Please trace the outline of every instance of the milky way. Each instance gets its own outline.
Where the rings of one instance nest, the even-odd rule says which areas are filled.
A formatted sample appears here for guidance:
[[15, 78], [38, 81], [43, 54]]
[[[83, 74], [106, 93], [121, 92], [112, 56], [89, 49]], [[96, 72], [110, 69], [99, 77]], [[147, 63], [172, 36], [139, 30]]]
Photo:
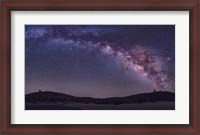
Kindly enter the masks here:
[[[26, 93], [34, 91], [40, 88], [47, 90], [51, 89], [51, 84], [54, 92], [56, 88], [61, 89], [62, 92], [79, 95], [88, 96], [100, 97], [115, 96], [124, 92], [118, 92], [121, 91], [125, 91], [125, 95], [152, 91], [152, 89], [170, 91], [175, 92], [175, 85], [175, 27], [172, 25], [144, 25], [146, 26], [138, 25], [90, 25], [85, 26], [61, 25], [63, 26], [55, 25], [27, 25], [25, 30], [26, 76]], [[102, 89], [112, 89], [107, 93], [100, 88], [94, 89], [94, 88], [99, 87], [98, 81], [106, 80], [110, 75], [103, 77], [99, 74], [109, 74], [113, 72], [113, 77], [106, 81], [111, 81], [108, 87], [102, 87]], [[109, 86], [116, 84], [113, 82], [123, 82], [118, 78], [114, 74], [121, 74], [122, 71], [128, 79], [128, 83], [121, 88], [115, 88], [118, 86]], [[75, 87], [72, 84], [77, 85], [78, 81], [81, 88], [84, 87], [85, 93], [82, 88], [80, 93], [75, 90], [71, 90]], [[77, 82], [66, 85], [61, 86], [60, 82], [71, 82], [72, 80]], [[148, 87], [142, 87], [143, 83], [150, 83], [149, 90], [147, 90]], [[95, 86], [92, 87], [95, 94], [91, 94], [90, 88], [91, 90], [90, 84]], [[87, 78], [84, 84], [81, 83], [81, 78]], [[135, 79], [126, 76], [139, 76]], [[74, 88], [79, 90], [79, 86]], [[55, 77], [58, 82], [56, 85]], [[98, 66], [104, 64], [101, 68]], [[70, 80], [70, 78], [79, 78]], [[88, 79], [92, 78], [93, 82]], [[71, 73], [77, 74], [78, 75], [69, 74]], [[139, 91], [135, 90], [133, 89], [138, 89]]]

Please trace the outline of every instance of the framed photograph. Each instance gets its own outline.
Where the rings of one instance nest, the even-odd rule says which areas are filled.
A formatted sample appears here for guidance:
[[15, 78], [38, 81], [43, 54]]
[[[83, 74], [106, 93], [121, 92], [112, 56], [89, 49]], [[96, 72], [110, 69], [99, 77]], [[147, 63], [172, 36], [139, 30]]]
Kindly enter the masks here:
[[155, 0], [145, 0], [135, 1], [123, 0], [111, 1], [89, 0], [61, 1], [48, 0], [36, 1], [6, 0], [1, 2], [1, 79], [0, 92], [1, 104], [1, 134], [138, 134], [157, 134], [162, 135], [167, 134], [200, 135], [199, 121], [200, 109], [199, 104], [200, 100], [199, 87], [199, 0], [171, 0], [167, 1]]

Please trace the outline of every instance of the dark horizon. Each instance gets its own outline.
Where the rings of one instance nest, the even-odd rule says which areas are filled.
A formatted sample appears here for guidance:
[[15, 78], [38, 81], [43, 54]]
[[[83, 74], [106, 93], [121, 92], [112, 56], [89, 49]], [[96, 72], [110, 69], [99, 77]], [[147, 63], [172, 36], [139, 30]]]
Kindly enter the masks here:
[[66, 94], [49, 91], [39, 91], [34, 93], [28, 94], [25, 95], [25, 110], [174, 110], [175, 108], [175, 93], [173, 93], [165, 91], [156, 91], [149, 93], [144, 93], [133, 95], [122, 97], [113, 97], [103, 98], [81, 97], [77, 97], [70, 95], [66, 95]]
[[25, 25], [25, 94], [29, 93], [36, 92], [40, 89], [43, 91], [53, 91], [81, 97], [88, 97], [101, 98], [134, 95], [138, 93], [146, 93], [153, 92], [154, 88], [157, 91], [169, 91], [175, 93], [175, 25]]
[[[52, 93], [50, 92], [55, 93], [63, 94], [76, 97], [91, 98], [96, 98], [94, 97], [82, 96], [78, 96], [72, 95], [65, 93], [54, 91], [50, 91], [46, 90], [48, 91], [39, 90], [37, 91], [36, 91], [29, 93], [24, 94], [27, 95], [35, 93], [40, 93], [41, 92], [42, 93], [49, 92]], [[168, 91], [164, 91], [160, 90], [158, 91], [154, 90], [152, 91], [143, 93], [139, 93], [125, 96], [119, 96], [116, 98], [120, 97], [126, 97], [136, 95], [145, 94], [150, 93], [163, 92], [167, 92], [175, 94], [175, 92]], [[98, 98], [98, 96], [96, 99], [113, 98], [114, 98], [116, 97], [102, 97]]]

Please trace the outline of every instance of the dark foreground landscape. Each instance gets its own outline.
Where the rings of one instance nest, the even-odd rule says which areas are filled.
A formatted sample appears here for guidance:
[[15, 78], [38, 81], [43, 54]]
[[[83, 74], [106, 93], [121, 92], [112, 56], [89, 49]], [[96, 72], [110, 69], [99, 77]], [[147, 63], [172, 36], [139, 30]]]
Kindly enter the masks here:
[[41, 91], [37, 92], [28, 94], [25, 95], [25, 110], [175, 110], [175, 94], [170, 92], [164, 91], [160, 91], [149, 93], [145, 93], [139, 94], [123, 97], [98, 98], [86, 97], [76, 97], [74, 96], [61, 93], [54, 92], [48, 91]]

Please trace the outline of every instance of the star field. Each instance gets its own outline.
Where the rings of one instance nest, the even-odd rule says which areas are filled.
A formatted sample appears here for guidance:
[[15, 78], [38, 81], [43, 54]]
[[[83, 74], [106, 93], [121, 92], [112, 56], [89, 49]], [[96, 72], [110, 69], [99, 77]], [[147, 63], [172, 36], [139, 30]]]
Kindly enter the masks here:
[[167, 91], [175, 92], [175, 25], [25, 25], [25, 81], [26, 93], [34, 92], [40, 89], [44, 90], [60, 92], [77, 96], [105, 97], [118, 96], [123, 96], [153, 91], [153, 89]]

